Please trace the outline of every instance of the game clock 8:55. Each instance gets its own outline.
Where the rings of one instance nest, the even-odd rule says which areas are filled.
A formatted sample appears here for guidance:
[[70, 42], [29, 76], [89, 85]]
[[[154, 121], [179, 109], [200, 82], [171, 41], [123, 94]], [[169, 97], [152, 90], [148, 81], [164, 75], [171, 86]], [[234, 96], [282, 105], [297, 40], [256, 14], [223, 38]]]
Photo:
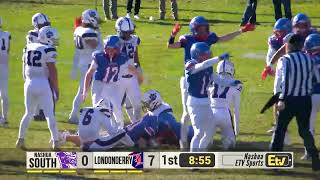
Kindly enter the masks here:
[[214, 167], [215, 165], [215, 155], [212, 153], [181, 153], [179, 156], [179, 163], [180, 167]]

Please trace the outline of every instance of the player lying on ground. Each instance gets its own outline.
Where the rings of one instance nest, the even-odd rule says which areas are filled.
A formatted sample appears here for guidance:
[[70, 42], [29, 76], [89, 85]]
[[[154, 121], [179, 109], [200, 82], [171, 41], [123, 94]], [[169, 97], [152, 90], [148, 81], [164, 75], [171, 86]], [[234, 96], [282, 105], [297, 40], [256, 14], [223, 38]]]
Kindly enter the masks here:
[[[237, 85], [239, 86], [228, 87], [220, 85], [214, 82], [210, 88], [209, 86], [209, 94], [213, 116], [214, 123], [208, 125], [211, 125], [210, 131], [206, 135], [205, 141], [209, 144], [216, 129], [221, 128], [221, 138], [224, 151], [235, 147], [236, 143], [236, 137], [239, 133], [240, 121], [240, 96], [242, 88], [242, 84]], [[233, 80], [235, 71], [233, 63], [227, 59], [219, 62], [217, 66], [217, 72], [221, 78], [226, 79]], [[231, 110], [234, 112], [234, 118], [232, 117]]]
[[[174, 136], [169, 138], [176, 139], [174, 138], [180, 139], [180, 134], [181, 124], [177, 122], [172, 113], [171, 106], [162, 101], [160, 94], [154, 90], [150, 90], [145, 93], [143, 97], [143, 108], [149, 111], [144, 115], [140, 121], [129, 125], [123, 129], [115, 130], [117, 131], [114, 135], [100, 136], [98, 131], [101, 131], [100, 124], [105, 123], [104, 120], [109, 122], [110, 114], [112, 112], [105, 110], [109, 107], [103, 107], [104, 111], [109, 113], [109, 115], [103, 116], [98, 116], [94, 114], [101, 114], [101, 110], [96, 110], [96, 108], [91, 108], [91, 112], [87, 113], [90, 108], [86, 111], [82, 111], [82, 114], [90, 114], [90, 118], [86, 118], [83, 116], [82, 122], [80, 122], [78, 135], [71, 135], [67, 132], [62, 132], [60, 137], [62, 142], [66, 141], [71, 142], [85, 150], [105, 150], [120, 145], [125, 145], [126, 147], [130, 147], [142, 145], [151, 138], [157, 138], [158, 136], [157, 142], [164, 142], [163, 138], [169, 134], [173, 134]], [[188, 135], [190, 140], [192, 138], [193, 132], [190, 126]], [[104, 125], [105, 129], [108, 129], [111, 125]], [[87, 126], [84, 128], [80, 128], [82, 126]]]
[[[191, 48], [191, 60], [187, 62], [185, 66], [186, 78], [188, 85], [188, 92], [187, 105], [188, 111], [190, 115], [192, 126], [194, 131], [194, 135], [191, 141], [190, 146], [190, 152], [198, 151], [202, 151], [206, 149], [208, 145], [207, 140], [212, 138], [214, 134], [210, 133], [212, 130], [212, 126], [215, 122], [213, 116], [210, 106], [207, 89], [209, 84], [213, 82], [225, 86], [235, 86], [241, 83], [240, 81], [231, 79], [223, 79], [216, 75], [213, 71], [212, 65], [230, 56], [226, 53], [218, 57], [212, 58], [212, 54], [209, 47], [206, 43], [202, 42], [198, 42], [193, 44]], [[206, 136], [210, 134], [210, 137]]]
[[[173, 49], [180, 48], [184, 48], [184, 64], [191, 60], [190, 49], [193, 44], [197, 42], [202, 42], [206, 43], [210, 47], [214, 44], [221, 42], [225, 42], [233, 39], [242, 33], [249, 31], [253, 31], [255, 27], [251, 24], [246, 25], [239, 30], [219, 37], [216, 33], [210, 31], [210, 26], [208, 20], [201, 16], [196, 16], [191, 20], [189, 24], [190, 34], [180, 36], [179, 41], [175, 42], [174, 43], [176, 35], [180, 32], [181, 26], [178, 24], [176, 24], [171, 33], [169, 40], [167, 44], [168, 48]], [[189, 113], [188, 113], [186, 104], [187, 98], [187, 83], [184, 76], [180, 79], [181, 98], [182, 100], [183, 114], [182, 112], [181, 122], [183, 125], [181, 132], [181, 137], [180, 146], [183, 150], [188, 147], [188, 143], [186, 142], [187, 134], [186, 135], [188, 124], [190, 121]]]
[[59, 96], [58, 77], [56, 67], [55, 65], [57, 54], [55, 46], [59, 45], [58, 44], [58, 35], [57, 31], [49, 26], [47, 26], [40, 29], [38, 39], [40, 43], [32, 43], [28, 44], [25, 50], [23, 72], [25, 73], [23, 74], [25, 81], [24, 85], [25, 109], [25, 113], [21, 120], [20, 124], [18, 140], [17, 139], [16, 146], [18, 148], [25, 148], [24, 137], [25, 139], [25, 134], [31, 119], [36, 108], [39, 106], [44, 110], [44, 114], [46, 118], [50, 132], [51, 136], [52, 149], [56, 149], [59, 147], [58, 142], [58, 131], [54, 114], [53, 110], [54, 102], [58, 100]]
[[2, 31], [2, 20], [0, 16], [0, 36], [1, 42], [0, 47], [0, 89], [1, 107], [0, 122], [0, 126], [7, 127], [8, 125], [7, 117], [8, 111], [9, 102], [8, 101], [8, 73], [9, 69], [8, 64], [9, 57], [10, 43], [11, 37], [10, 33], [6, 31]]

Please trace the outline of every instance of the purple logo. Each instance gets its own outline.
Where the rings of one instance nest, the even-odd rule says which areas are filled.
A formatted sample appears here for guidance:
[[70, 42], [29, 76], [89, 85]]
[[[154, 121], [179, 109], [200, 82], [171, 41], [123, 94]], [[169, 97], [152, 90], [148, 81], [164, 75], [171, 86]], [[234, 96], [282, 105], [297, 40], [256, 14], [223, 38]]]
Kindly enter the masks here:
[[142, 169], [143, 167], [143, 152], [133, 152], [128, 155], [133, 157], [132, 163], [132, 166], [137, 169]]
[[155, 93], [153, 93], [149, 95], [149, 97], [151, 100], [152, 101], [156, 100], [157, 96]]
[[49, 31], [46, 32], [47, 39], [48, 38], [50, 38], [54, 36], [53, 32], [49, 30]]
[[56, 155], [58, 158], [60, 162], [60, 168], [65, 169], [76, 168], [77, 166], [77, 159], [76, 152], [57, 152]]

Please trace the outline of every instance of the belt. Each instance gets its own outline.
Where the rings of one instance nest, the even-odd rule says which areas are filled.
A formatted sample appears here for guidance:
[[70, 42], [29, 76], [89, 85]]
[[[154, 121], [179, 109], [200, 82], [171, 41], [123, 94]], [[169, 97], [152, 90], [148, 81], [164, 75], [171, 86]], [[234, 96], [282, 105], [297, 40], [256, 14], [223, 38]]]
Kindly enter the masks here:
[[126, 74], [128, 75], [123, 75], [122, 78], [132, 78], [134, 76], [130, 74]]

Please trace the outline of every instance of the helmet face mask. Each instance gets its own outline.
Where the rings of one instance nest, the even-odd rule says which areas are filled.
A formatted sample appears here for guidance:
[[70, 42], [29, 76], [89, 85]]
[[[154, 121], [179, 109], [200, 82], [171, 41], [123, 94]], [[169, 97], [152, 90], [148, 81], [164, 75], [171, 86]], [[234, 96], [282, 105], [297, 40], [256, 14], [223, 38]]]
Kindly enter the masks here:
[[303, 22], [305, 23], [297, 23], [297, 24], [293, 26], [293, 32], [297, 34], [299, 34], [303, 36], [306, 36], [308, 33], [310, 29], [310, 24], [307, 22]]
[[205, 41], [209, 34], [209, 24], [207, 20], [202, 16], [196, 16], [190, 21], [189, 26], [190, 32], [200, 41]]
[[211, 51], [208, 51], [204, 52], [200, 54], [199, 53], [198, 59], [195, 59], [200, 63], [208, 59], [212, 58], [212, 54]]
[[142, 108], [144, 112], [151, 111], [153, 111], [157, 109], [162, 103], [162, 99], [159, 92], [155, 90], [150, 90], [146, 92], [145, 92], [142, 99]]
[[273, 32], [276, 37], [279, 38], [283, 38], [287, 35], [285, 34], [289, 34], [285, 31], [281, 30], [274, 30]]
[[120, 49], [118, 48], [110, 47], [106, 47], [104, 50], [105, 54], [110, 58], [113, 59], [120, 53]]
[[119, 34], [122, 39], [125, 40], [129, 40], [130, 39], [132, 34], [133, 34], [133, 31], [121, 31]]

